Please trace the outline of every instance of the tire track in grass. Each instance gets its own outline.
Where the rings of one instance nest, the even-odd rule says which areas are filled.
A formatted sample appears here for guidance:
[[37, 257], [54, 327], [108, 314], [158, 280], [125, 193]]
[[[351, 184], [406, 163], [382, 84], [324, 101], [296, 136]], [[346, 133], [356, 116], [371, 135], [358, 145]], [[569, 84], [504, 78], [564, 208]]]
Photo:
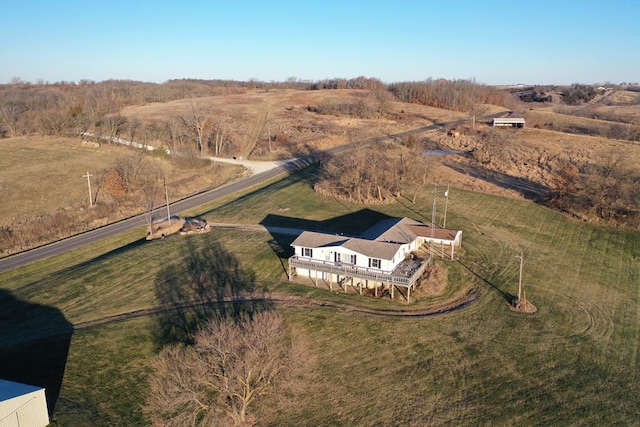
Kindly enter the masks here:
[[[553, 296], [548, 303], [543, 305], [549, 310], [556, 310], [555, 315], [568, 320], [560, 323], [556, 329], [561, 331], [564, 328], [568, 328], [568, 334], [563, 333], [553, 334], [556, 338], [552, 340], [551, 335], [546, 335], [546, 341], [551, 343], [561, 340], [564, 336], [573, 337], [589, 337], [595, 339], [595, 341], [600, 341], [609, 337], [614, 327], [614, 322], [610, 315], [597, 304], [589, 304], [586, 299], [576, 296], [572, 293], [561, 288], [557, 289], [538, 285], [529, 285], [529, 287]], [[557, 303], [560, 301], [565, 303]]]
[[640, 344], [640, 285], [636, 285], [636, 293], [635, 304], [636, 308], [635, 331], [635, 338], [632, 345], [632, 352], [631, 356], [632, 368], [637, 368], [639, 364], [638, 360]]
[[[636, 367], [638, 354], [638, 342], [640, 338], [640, 308], [638, 304], [638, 273], [639, 269], [637, 263], [629, 253], [620, 248], [617, 238], [610, 238], [605, 241], [601, 249], [603, 253], [613, 253], [605, 259], [602, 268], [595, 268], [601, 274], [596, 278], [598, 283], [598, 294], [594, 296], [598, 306], [605, 312], [616, 316], [616, 320], [602, 345], [607, 351], [607, 358], [614, 360], [620, 365], [627, 365]], [[636, 288], [621, 287], [622, 282]]]
[[[472, 291], [456, 300], [425, 309], [407, 310], [379, 310], [320, 300], [285, 294], [272, 294], [274, 296], [253, 298], [249, 295], [245, 298], [236, 299], [230, 298], [214, 303], [204, 303], [200, 301], [192, 301], [179, 304], [167, 304], [143, 308], [73, 323], [73, 331], [78, 331], [109, 324], [119, 322], [166, 313], [182, 309], [199, 308], [205, 306], [225, 305], [237, 302], [266, 302], [276, 304], [283, 308], [326, 307], [334, 308], [345, 312], [378, 317], [419, 319], [452, 314], [467, 308], [477, 301], [478, 292]], [[33, 340], [54, 337], [68, 332], [64, 330], [48, 330], [46, 331], [33, 331], [21, 334], [22, 335], [11, 343], [25, 343]]]
[[[454, 380], [455, 388], [457, 391], [457, 401], [451, 402], [451, 406], [455, 407], [454, 414], [459, 414], [459, 416], [455, 418], [456, 423], [462, 423], [467, 418], [468, 408], [468, 399], [469, 397], [467, 391], [469, 386], [467, 368], [464, 357], [457, 357], [458, 364], [448, 363], [449, 373]], [[450, 356], [449, 361], [452, 360]]]

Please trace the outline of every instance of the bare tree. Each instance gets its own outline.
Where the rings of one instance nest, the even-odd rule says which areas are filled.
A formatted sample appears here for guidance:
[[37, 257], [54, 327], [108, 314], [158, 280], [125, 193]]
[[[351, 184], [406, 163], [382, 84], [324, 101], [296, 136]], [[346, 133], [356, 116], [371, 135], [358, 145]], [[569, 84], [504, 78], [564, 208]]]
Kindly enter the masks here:
[[166, 131], [168, 137], [166, 142], [168, 146], [171, 153], [172, 157], [175, 157], [176, 153], [183, 150], [186, 144], [187, 137], [184, 131], [184, 123], [182, 118], [174, 116], [168, 118], [167, 122], [165, 123]]
[[495, 168], [501, 168], [503, 164], [509, 157], [509, 153], [517, 137], [516, 131], [505, 129], [500, 129], [490, 128], [483, 131], [479, 138], [478, 145], [473, 151], [474, 158], [485, 165], [493, 166]]
[[232, 120], [232, 115], [231, 111], [227, 111], [224, 115], [218, 117], [214, 125], [213, 135], [214, 153], [215, 156], [220, 156], [223, 152], [228, 141], [229, 135], [229, 125]]
[[474, 102], [470, 109], [469, 113], [472, 118], [472, 129], [475, 130], [476, 126], [476, 122], [479, 117], [481, 117], [486, 114], [489, 109], [490, 108], [486, 105], [475, 103]]
[[20, 102], [15, 102], [9, 101], [9, 102], [0, 102], [0, 136], [5, 131], [7, 136], [12, 137], [16, 136], [20, 134], [19, 127], [20, 119], [21, 115], [27, 111], [27, 106]]
[[407, 148], [390, 144], [380, 149], [372, 150], [364, 146], [359, 147], [351, 152], [349, 156], [339, 156], [330, 157], [323, 161], [320, 178], [314, 187], [317, 192], [353, 202], [360, 203], [388, 203], [394, 201], [394, 196], [398, 195], [406, 185], [420, 179], [423, 168], [421, 157]]
[[560, 201], [573, 193], [577, 189], [576, 185], [579, 178], [579, 169], [574, 162], [569, 159], [563, 159], [558, 160], [557, 164], [551, 179], [555, 185], [557, 193], [557, 197]]
[[109, 142], [112, 143], [116, 142], [119, 136], [123, 131], [127, 123], [127, 119], [119, 114], [106, 116], [102, 122], [102, 127], [106, 133], [109, 138]]
[[163, 173], [159, 166], [150, 162], [144, 162], [138, 174], [137, 178], [138, 184], [142, 193], [142, 202], [145, 214], [145, 217], [150, 234], [152, 233], [153, 211], [158, 204], [162, 197], [162, 184]]
[[228, 320], [215, 320], [208, 323], [195, 337], [195, 343], [192, 347], [177, 346], [164, 349], [154, 363], [155, 374], [150, 380], [150, 393], [147, 399], [145, 409], [155, 425], [176, 426], [219, 425], [229, 421], [238, 426], [253, 424], [253, 419], [248, 413], [248, 407], [255, 399], [269, 391], [286, 372], [292, 357], [292, 345], [282, 316], [274, 312], [260, 312], [251, 317], [245, 316], [236, 321]]
[[197, 140], [197, 145], [201, 156], [205, 154], [205, 147], [207, 146], [208, 142], [211, 121], [210, 119], [211, 111], [208, 105], [201, 101], [197, 102], [190, 102], [190, 109], [188, 114], [181, 117], [184, 124], [195, 132]]
[[378, 86], [373, 92], [373, 96], [376, 102], [376, 110], [379, 121], [387, 113], [390, 107], [392, 95], [384, 86]]
[[615, 154], [605, 155], [600, 165], [586, 165], [585, 195], [591, 202], [593, 211], [602, 219], [606, 221], [616, 221], [638, 210], [638, 195], [637, 190], [640, 180], [637, 175], [633, 173], [631, 168], [626, 164], [627, 160]]

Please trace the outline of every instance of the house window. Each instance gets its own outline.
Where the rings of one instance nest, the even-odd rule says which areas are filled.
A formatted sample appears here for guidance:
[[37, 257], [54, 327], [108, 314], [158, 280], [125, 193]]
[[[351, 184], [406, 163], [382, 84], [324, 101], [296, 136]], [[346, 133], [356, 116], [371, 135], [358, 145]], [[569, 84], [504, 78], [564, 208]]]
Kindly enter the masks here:
[[356, 255], [354, 254], [350, 254], [352, 255], [348, 255], [348, 263], [352, 264], [356, 264]]
[[312, 248], [303, 248], [303, 256], [312, 258], [313, 256], [313, 252]]
[[337, 263], [341, 262], [341, 253], [336, 252], [335, 255], [335, 262]]
[[381, 260], [379, 259], [370, 258], [369, 261], [369, 267], [371, 268], [375, 268], [380, 269], [381, 267]]

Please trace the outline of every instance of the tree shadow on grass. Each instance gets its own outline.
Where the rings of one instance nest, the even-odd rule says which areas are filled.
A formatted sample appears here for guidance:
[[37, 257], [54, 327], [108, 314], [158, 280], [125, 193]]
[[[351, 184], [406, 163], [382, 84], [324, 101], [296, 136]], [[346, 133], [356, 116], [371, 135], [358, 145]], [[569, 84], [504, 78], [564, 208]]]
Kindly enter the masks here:
[[213, 319], [228, 318], [236, 319], [245, 314], [249, 314], [271, 308], [271, 302], [257, 291], [254, 272], [241, 266], [239, 260], [225, 249], [219, 241], [213, 238], [200, 245], [195, 244], [193, 240], [188, 240], [181, 258], [163, 268], [156, 276], [154, 288], [156, 296], [162, 305], [168, 309], [154, 317], [155, 322], [153, 334], [157, 348], [179, 343], [193, 344], [193, 336], [205, 323]]
[[58, 309], [51, 307], [19, 300], [8, 291], [0, 289], [0, 378], [21, 383], [44, 387], [47, 400], [48, 411], [51, 416], [60, 392], [71, 339], [73, 332], [73, 326]]

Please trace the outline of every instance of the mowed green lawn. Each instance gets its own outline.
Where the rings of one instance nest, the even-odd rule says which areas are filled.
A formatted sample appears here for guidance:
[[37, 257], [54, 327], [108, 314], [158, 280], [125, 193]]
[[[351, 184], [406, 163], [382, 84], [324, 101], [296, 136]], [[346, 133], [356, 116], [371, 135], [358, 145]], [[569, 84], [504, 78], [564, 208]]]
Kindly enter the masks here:
[[[535, 204], [451, 189], [446, 225], [463, 229], [464, 254], [458, 263], [448, 263], [453, 289], [478, 288], [480, 298], [468, 308], [446, 315], [415, 319], [368, 316], [328, 307], [280, 307], [292, 329], [307, 340], [309, 365], [295, 393], [263, 398], [253, 408], [260, 425], [566, 425], [632, 425], [638, 423], [640, 316], [640, 233], [595, 228], [573, 222]], [[141, 241], [142, 230], [0, 275], [1, 335], [4, 341], [21, 342], [40, 335], [67, 334], [68, 342], [62, 385], [54, 414], [59, 425], [146, 425], [140, 407], [145, 395], [149, 361], [158, 348], [159, 316], [143, 316], [96, 325], [86, 323], [167, 303], [167, 291], [193, 279], [194, 260], [225, 259], [229, 268], [259, 289], [270, 289], [372, 307], [413, 309], [430, 301], [407, 305], [352, 295], [333, 294], [286, 282], [280, 256], [285, 256], [291, 237], [232, 230], [217, 230], [209, 234], [149, 242]], [[332, 229], [343, 227], [364, 228], [377, 214], [312, 193], [313, 173], [308, 171], [200, 210], [210, 222], [259, 223]], [[415, 204], [404, 202], [388, 206], [367, 206], [371, 211], [428, 221], [432, 210], [431, 188], [426, 188]], [[519, 260], [514, 255], [524, 252], [524, 283], [528, 298], [540, 309], [534, 316], [510, 312], [505, 295], [517, 292]], [[67, 323], [81, 328], [70, 334]], [[437, 211], [441, 213], [444, 200], [440, 197]]]

